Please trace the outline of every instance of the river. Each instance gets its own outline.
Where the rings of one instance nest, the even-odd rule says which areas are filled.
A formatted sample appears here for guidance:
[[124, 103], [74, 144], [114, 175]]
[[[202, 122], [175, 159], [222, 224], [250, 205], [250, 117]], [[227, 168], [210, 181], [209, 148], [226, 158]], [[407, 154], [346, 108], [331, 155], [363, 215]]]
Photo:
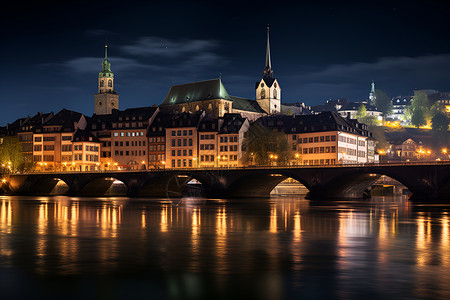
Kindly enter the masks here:
[[402, 197], [384, 197], [355, 201], [328, 201], [312, 202], [300, 196], [274, 197], [269, 199], [223, 200], [188, 198], [170, 200], [164, 199], [112, 198], [30, 197], [0, 196], [0, 285], [1, 299], [47, 299], [55, 297], [67, 299], [132, 299], [136, 298], [165, 299], [387, 299], [450, 299], [450, 205], [414, 204]]

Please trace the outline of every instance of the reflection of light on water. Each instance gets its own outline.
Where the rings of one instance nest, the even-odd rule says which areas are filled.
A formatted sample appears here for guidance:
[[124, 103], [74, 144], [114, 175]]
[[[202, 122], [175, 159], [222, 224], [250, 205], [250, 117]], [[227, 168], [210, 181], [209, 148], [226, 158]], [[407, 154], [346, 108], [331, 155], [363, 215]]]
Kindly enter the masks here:
[[2, 203], [0, 210], [1, 210], [0, 215], [0, 222], [1, 232], [7, 233], [7, 234], [11, 233], [12, 215], [12, 205], [10, 201], [3, 200]]
[[224, 271], [226, 268], [225, 253], [226, 255], [226, 246], [227, 224], [227, 215], [225, 206], [221, 206], [218, 210], [216, 216], [216, 245], [217, 263], [217, 267], [219, 272]]
[[168, 205], [163, 205], [161, 211], [161, 222], [160, 224], [161, 228], [161, 232], [167, 232], [168, 228]]
[[192, 246], [190, 247], [192, 248], [191, 267], [192, 269], [196, 270], [199, 264], [199, 244], [200, 234], [201, 216], [201, 212], [198, 208], [194, 208], [192, 212], [191, 239]]
[[46, 231], [48, 223], [48, 204], [46, 203], [42, 203], [39, 205], [38, 216], [38, 234], [44, 234], [48, 233]]
[[[11, 227], [12, 225], [12, 203], [9, 201], [3, 199], [0, 208], [0, 233], [9, 235], [12, 231]], [[5, 267], [10, 267], [9, 265], [10, 263], [9, 258], [11, 258], [13, 254], [11, 247], [9, 244], [9, 240], [8, 236], [4, 236], [0, 241], [0, 256], [2, 259], [2, 265]]]
[[431, 223], [429, 219], [425, 219], [422, 213], [418, 213], [421, 214], [417, 218], [417, 233], [416, 240], [417, 256], [416, 260], [419, 267], [423, 267], [427, 265], [429, 261], [430, 257], [430, 252], [428, 248], [431, 235], [430, 229]]
[[294, 229], [293, 234], [294, 238], [294, 242], [300, 242], [301, 236], [301, 222], [299, 210], [298, 212], [297, 210], [294, 216]]
[[276, 206], [275, 204], [271, 204], [270, 220], [269, 229], [270, 232], [275, 233], [277, 232], [277, 211]]
[[447, 212], [443, 212], [443, 214], [441, 220], [441, 229], [442, 227], [441, 234], [441, 250], [440, 252], [442, 256], [443, 267], [444, 266], [448, 267], [450, 264], [449, 233], [449, 218]]
[[146, 217], [145, 212], [143, 209], [141, 212], [141, 226], [142, 228], [146, 228]]

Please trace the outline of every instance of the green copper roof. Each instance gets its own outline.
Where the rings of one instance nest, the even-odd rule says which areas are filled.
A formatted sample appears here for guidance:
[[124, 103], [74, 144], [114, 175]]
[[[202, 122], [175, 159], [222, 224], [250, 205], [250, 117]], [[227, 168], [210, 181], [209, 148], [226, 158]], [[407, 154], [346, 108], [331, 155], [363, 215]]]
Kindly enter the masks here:
[[112, 72], [110, 68], [111, 67], [111, 63], [108, 61], [107, 54], [107, 47], [105, 44], [105, 57], [102, 63], [102, 70], [99, 74], [98, 78], [105, 77], [114, 78], [114, 74]]
[[214, 79], [210, 80], [197, 82], [179, 85], [172, 86], [168, 94], [163, 102], [160, 106], [166, 106], [191, 102], [215, 99], [224, 99], [231, 100], [229, 95], [222, 83], [221, 79]]

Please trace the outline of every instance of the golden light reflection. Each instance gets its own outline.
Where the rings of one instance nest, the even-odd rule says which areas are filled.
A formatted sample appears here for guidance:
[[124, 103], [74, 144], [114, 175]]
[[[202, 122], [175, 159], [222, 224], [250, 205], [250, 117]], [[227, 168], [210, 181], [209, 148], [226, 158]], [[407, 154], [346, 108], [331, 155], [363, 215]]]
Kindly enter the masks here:
[[160, 221], [161, 232], [167, 232], [168, 230], [168, 205], [163, 205], [161, 211], [161, 223]]
[[[9, 235], [12, 231], [12, 205], [11, 201], [6, 200], [2, 200], [0, 208], [0, 232]], [[13, 252], [11, 246], [12, 246], [9, 241], [8, 236], [3, 236], [0, 245], [0, 256], [2, 259], [2, 263], [4, 267], [10, 267], [10, 262], [11, 264], [10, 258], [12, 258]]]
[[145, 212], [143, 209], [141, 212], [141, 226], [142, 228], [146, 228], [147, 225]]
[[431, 251], [429, 251], [429, 244], [431, 240], [431, 223], [429, 217], [425, 218], [426, 217], [421, 212], [417, 219], [417, 224], [416, 247], [417, 251], [416, 258], [416, 262], [419, 267], [425, 267], [429, 263], [431, 256]]
[[449, 217], [447, 212], [442, 213], [441, 221], [441, 241], [440, 246], [441, 250], [440, 252], [442, 257], [441, 261], [442, 261], [443, 266], [447, 267], [450, 266], [450, 256], [449, 237], [450, 239], [449, 232]]
[[225, 271], [227, 267], [227, 262], [225, 258], [226, 254], [227, 228], [227, 214], [225, 205], [218, 208], [215, 219], [216, 221], [216, 246], [217, 266], [217, 270], [220, 274]]
[[271, 206], [270, 219], [269, 231], [272, 233], [276, 233], [277, 231], [277, 209], [276, 204], [272, 204]]
[[7, 233], [7, 234], [11, 233], [12, 215], [12, 205], [11, 201], [3, 200], [0, 209], [0, 225], [1, 231]]

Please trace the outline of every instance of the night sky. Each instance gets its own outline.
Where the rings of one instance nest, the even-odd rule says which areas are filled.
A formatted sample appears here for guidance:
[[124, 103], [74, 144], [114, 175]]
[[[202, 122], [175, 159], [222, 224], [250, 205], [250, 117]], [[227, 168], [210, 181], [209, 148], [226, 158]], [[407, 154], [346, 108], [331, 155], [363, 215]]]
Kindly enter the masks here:
[[392, 96], [413, 94], [414, 89], [434, 89], [450, 92], [450, 9], [443, 2], [427, 1], [387, 2], [371, 1], [341, 2], [299, 1], [295, 4], [279, 1], [249, 3], [230, 1], [187, 2], [165, 1], [161, 2], [111, 1], [35, 1], [31, 3], [16, 1], [2, 6], [0, 18], [1, 31], [0, 96], [2, 107], [0, 111], [0, 125], [13, 122], [17, 118], [41, 112], [57, 112], [63, 108], [75, 110], [91, 116], [94, 108], [94, 95], [97, 91], [97, 79], [104, 53], [104, 44], [108, 44], [108, 54], [115, 77], [115, 89], [120, 95], [120, 109], [158, 104], [162, 102], [172, 85], [221, 77], [228, 92], [232, 95], [254, 99], [254, 84], [261, 78], [265, 60], [266, 26], [270, 24], [272, 67], [282, 89], [282, 102], [304, 102], [308, 105], [320, 104], [329, 99], [346, 98], [353, 101], [367, 99], [371, 81], [375, 81], [377, 88]]

